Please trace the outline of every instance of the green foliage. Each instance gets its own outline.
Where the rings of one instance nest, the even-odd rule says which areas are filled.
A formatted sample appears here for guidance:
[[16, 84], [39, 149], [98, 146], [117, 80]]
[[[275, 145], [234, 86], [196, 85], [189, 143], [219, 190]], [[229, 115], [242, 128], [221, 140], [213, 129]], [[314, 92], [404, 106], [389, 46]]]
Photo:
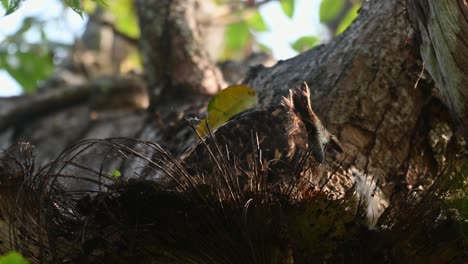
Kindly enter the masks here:
[[281, 7], [286, 16], [289, 16], [287, 17], [292, 18], [294, 13], [295, 4], [295, 0], [282, 0], [280, 1]]
[[[69, 7], [83, 18], [83, 12], [84, 8], [83, 7], [84, 1], [82, 0], [64, 0], [64, 3], [69, 6]], [[106, 1], [107, 0], [91, 0], [91, 1], [103, 6], [107, 6]], [[119, 0], [117, 1], [113, 1], [113, 3], [116, 2], [123, 2]], [[88, 0], [87, 2], [89, 2]]]
[[2, 256], [0, 256], [0, 264], [27, 264], [29, 263], [20, 253], [13, 251], [10, 252]]
[[[54, 66], [52, 49], [53, 44], [49, 43], [43, 30], [43, 22], [33, 17], [28, 17], [23, 20], [23, 23], [17, 31], [6, 38], [0, 45], [0, 67], [8, 72], [22, 87], [24, 92], [29, 93], [35, 91], [38, 81], [45, 79], [52, 73]], [[42, 38], [40, 43], [28, 43], [25, 39], [25, 34], [31, 30], [35, 30], [39, 31]]]
[[83, 17], [82, 15], [83, 11], [79, 0], [64, 0], [65, 3], [74, 11], [82, 17]]
[[332, 21], [338, 17], [338, 16], [345, 6], [345, 0], [322, 0], [319, 12], [320, 22], [325, 23], [331, 22]]
[[244, 49], [251, 38], [251, 34], [250, 33], [248, 24], [244, 21], [235, 23], [229, 25], [226, 30], [226, 42], [223, 56], [224, 58], [241, 57], [243, 49]]
[[[44, 21], [40, 22], [36, 19], [26, 17], [21, 28], [0, 45], [0, 67], [4, 69], [22, 86], [24, 91], [28, 93], [33, 92], [39, 81], [49, 76], [53, 70], [53, 56], [55, 49], [48, 40], [46, 34], [42, 29]], [[254, 49], [268, 51], [268, 47], [256, 41], [255, 34], [261, 32], [265, 32], [269, 30], [262, 16], [257, 9], [247, 8], [238, 10], [235, 16], [241, 18], [228, 25], [225, 31], [225, 46], [220, 59], [241, 59]], [[115, 28], [120, 32], [135, 39], [139, 37], [140, 33], [132, 0], [63, 0], [62, 3], [66, 4], [75, 12], [83, 17], [83, 12], [90, 14], [95, 11], [98, 5], [113, 15], [115, 19]], [[320, 18], [322, 22], [327, 22], [342, 14], [345, 6], [345, 0], [322, 0], [320, 8]], [[320, 43], [317, 36], [304, 36], [291, 43], [292, 48], [300, 53]], [[336, 33], [342, 32], [356, 17], [360, 5], [355, 4], [340, 23]], [[280, 6], [287, 17], [292, 18], [295, 11], [295, 0], [279, 0]], [[2, 4], [5, 8], [6, 14], [10, 14], [17, 10], [24, 0], [2, 0]], [[39, 43], [27, 43], [23, 36], [27, 32], [39, 29], [42, 38]], [[138, 60], [133, 59], [126, 63], [130, 65], [139, 65]], [[219, 1], [224, 5], [230, 1]]]
[[113, 16], [115, 29], [124, 34], [130, 37], [134, 38], [138, 38], [140, 34], [136, 13], [132, 0], [116, 0], [112, 1], [100, 0], [95, 0], [91, 1], [83, 1], [83, 9], [86, 13], [91, 14], [96, 10], [97, 5], [101, 6]]
[[248, 26], [252, 29], [258, 32], [263, 32], [268, 31], [268, 28], [264, 21], [262, 16], [261, 15], [258, 11], [258, 10], [253, 13], [253, 14], [247, 21]]
[[115, 178], [117, 178], [121, 177], [121, 172], [118, 170], [113, 170], [112, 172], [112, 176]]
[[291, 44], [291, 47], [298, 52], [302, 52], [312, 48], [318, 44], [318, 38], [314, 36], [303, 36], [296, 40], [295, 42]]
[[4, 68], [22, 87], [24, 92], [29, 93], [36, 91], [37, 81], [47, 78], [52, 72], [54, 68], [52, 55], [49, 50], [39, 48], [35, 50], [24, 52], [18, 52], [13, 55], [3, 52], [0, 53], [0, 68]]
[[16, 11], [20, 7], [22, 0], [11, 0], [7, 1], [3, 1], [3, 5], [6, 9], [6, 11], [5, 15], [8, 15]]
[[102, 6], [107, 6], [107, 4], [106, 0], [91, 0], [94, 2]]
[[352, 8], [348, 10], [347, 14], [345, 16], [340, 23], [336, 31], [336, 35], [340, 34], [341, 33], [348, 28], [351, 24], [357, 17], [358, 16], [358, 12], [361, 6], [361, 3], [356, 3], [358, 4], [354, 4]]
[[82, 7], [85, 13], [86, 12], [88, 14], [92, 14], [96, 9], [99, 6], [103, 7], [107, 7], [108, 6], [106, 1], [104, 0], [85, 0], [87, 1], [82, 1]]
[[[223, 59], [239, 59], [243, 57], [248, 49], [248, 45], [256, 43], [253, 32], [265, 32], [269, 30], [261, 14], [256, 10], [252, 12], [252, 10], [246, 10], [243, 12], [247, 12], [246, 18], [242, 20], [228, 25], [225, 32], [225, 44], [223, 53], [221, 57]], [[269, 48], [257, 43], [263, 51]], [[242, 13], [239, 13], [240, 18]]]
[[261, 43], [257, 43], [258, 46], [260, 50], [267, 53], [271, 53], [272, 51], [270, 47], [266, 45]]
[[95, 7], [92, 2], [99, 4], [112, 14], [114, 18], [114, 25], [117, 30], [122, 33], [130, 37], [138, 38], [140, 34], [136, 14], [132, 0], [117, 0], [108, 2], [104, 0], [99, 0], [87, 1], [83, 7], [79, 0], [64, 0], [66, 4], [82, 17], [83, 9], [90, 13], [94, 11]]
[[23, 21], [23, 23], [19, 29], [12, 35], [14, 39], [15, 38], [22, 38], [23, 34], [30, 30], [33, 25], [41, 22], [37, 21], [34, 17], [26, 17]]
[[[136, 13], [134, 9], [133, 0], [115, 0], [109, 2], [106, 8], [113, 16], [115, 20], [114, 24], [116, 29], [126, 35], [134, 38], [138, 38], [140, 34]], [[104, 1], [100, 0], [95, 2], [101, 3]]]

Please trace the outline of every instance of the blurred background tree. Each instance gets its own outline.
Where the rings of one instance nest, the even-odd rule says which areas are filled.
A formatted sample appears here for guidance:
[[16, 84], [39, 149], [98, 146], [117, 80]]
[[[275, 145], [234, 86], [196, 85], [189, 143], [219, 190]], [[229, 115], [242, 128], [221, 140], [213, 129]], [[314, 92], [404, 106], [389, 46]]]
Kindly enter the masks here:
[[[137, 5], [131, 0], [99, 1], [88, 0], [78, 1], [61, 1], [51, 0], [42, 2], [13, 0], [4, 0], [2, 5], [6, 14], [1, 20], [4, 39], [0, 45], [0, 77], [4, 85], [0, 89], [0, 94], [31, 94], [41, 90], [40, 97], [4, 99], [0, 130], [7, 134], [2, 139], [0, 146], [4, 148], [21, 139], [35, 142], [39, 152], [45, 147], [47, 155], [40, 155], [45, 160], [52, 159], [60, 150], [49, 150], [52, 145], [65, 145], [84, 137], [107, 137], [111, 135], [91, 128], [91, 124], [100, 123], [96, 110], [109, 109], [145, 109], [150, 106], [149, 113], [162, 99], [175, 112], [183, 103], [164, 99], [166, 95], [160, 93], [185, 94], [190, 90], [196, 94], [210, 95], [230, 84], [241, 83], [250, 68], [256, 65], [273, 66], [278, 59], [283, 60], [321, 44], [329, 42], [349, 25], [357, 15], [361, 1], [339, 0], [309, 1], [305, 0], [263, 1], [190, 1], [173, 11], [173, 22], [164, 21], [169, 3], [148, 3], [142, 2]], [[33, 129], [35, 121], [67, 107], [82, 105], [88, 101], [91, 114], [84, 112], [76, 117], [81, 120], [70, 123], [76, 130], [59, 132], [64, 137], [54, 144], [42, 139], [52, 132], [46, 122]], [[200, 106], [185, 112], [204, 117], [204, 106], [207, 97], [202, 96], [186, 103], [196, 102]], [[142, 128], [137, 131], [130, 131], [112, 135], [140, 136], [149, 132]], [[169, 147], [176, 152], [181, 151], [186, 145]], [[133, 79], [124, 83], [114, 80], [121, 77]], [[157, 111], [165, 113], [164, 107], [159, 107]], [[147, 81], [148, 86], [134, 79]], [[154, 8], [154, 12], [145, 12]], [[163, 123], [170, 122], [163, 118]]]
[[[3, 39], [0, 48], [0, 68], [3, 73], [0, 78], [10, 85], [0, 89], [0, 96], [15, 93], [30, 93], [41, 87], [40, 81], [46, 80], [54, 71], [55, 67], [61, 67], [70, 61], [70, 51], [88, 45], [88, 50], [97, 50], [97, 39], [92, 24], [97, 23], [102, 27], [106, 25], [122, 39], [113, 43], [115, 51], [110, 51], [102, 46], [100, 60], [109, 60], [114, 57], [113, 69], [101, 70], [103, 74], [115, 74], [142, 70], [139, 50], [136, 44], [140, 34], [135, 10], [130, 0], [104, 1], [45, 1], [39, 2], [2, 0], [3, 14], [8, 15], [1, 20]], [[326, 43], [334, 36], [342, 32], [356, 17], [362, 1], [334, 0], [317, 1], [313, 4], [303, 0], [287, 0], [283, 1], [213, 1], [213, 10], [217, 9], [215, 17], [206, 17], [207, 23], [214, 25], [218, 30], [210, 42], [209, 52], [213, 60], [221, 62], [244, 59], [253, 53], [264, 52], [269, 53], [273, 52], [280, 59], [285, 59], [322, 43]], [[316, 32], [285, 43], [277, 37], [281, 34], [286, 39], [295, 38], [289, 35], [273, 20], [279, 20], [285, 28], [297, 27], [293, 35], [299, 32]], [[302, 6], [309, 8], [320, 7], [313, 9], [297, 9]], [[8, 80], [7, 73], [17, 84]], [[278, 16], [279, 9], [285, 15]], [[35, 12], [27, 9], [35, 9], [42, 13]], [[46, 7], [51, 11], [44, 13]], [[7, 16], [16, 16], [13, 20]], [[267, 24], [276, 24], [273, 27]], [[120, 49], [123, 44], [126, 48]], [[290, 45], [289, 49], [283, 46]], [[270, 32], [265, 38], [266, 32]]]

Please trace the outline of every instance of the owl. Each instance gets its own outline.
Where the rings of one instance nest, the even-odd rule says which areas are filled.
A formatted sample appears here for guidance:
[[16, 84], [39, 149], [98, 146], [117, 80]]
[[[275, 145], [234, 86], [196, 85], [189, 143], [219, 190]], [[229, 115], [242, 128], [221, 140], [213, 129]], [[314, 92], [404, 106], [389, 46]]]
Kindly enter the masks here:
[[260, 109], [247, 110], [233, 117], [223, 125], [201, 140], [191, 149], [182, 156], [182, 165], [186, 168], [190, 175], [207, 178], [214, 177], [219, 177], [219, 174], [249, 175], [250, 181], [260, 169], [276, 172], [294, 171], [303, 157], [310, 153], [316, 163], [321, 163], [325, 157], [325, 153], [331, 153], [335, 155], [344, 151], [336, 137], [327, 131], [311, 108], [309, 87], [305, 83], [299, 87], [289, 91], [289, 96], [282, 98], [281, 104], [273, 105]]

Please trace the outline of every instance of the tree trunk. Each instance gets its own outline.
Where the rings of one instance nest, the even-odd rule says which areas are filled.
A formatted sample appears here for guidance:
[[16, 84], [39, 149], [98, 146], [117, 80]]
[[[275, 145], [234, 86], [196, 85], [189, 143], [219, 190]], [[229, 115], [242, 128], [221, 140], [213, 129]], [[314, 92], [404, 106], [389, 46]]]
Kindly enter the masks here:
[[424, 60], [425, 66], [435, 82], [444, 101], [448, 106], [457, 125], [461, 126], [461, 131], [468, 140], [468, 77], [467, 73], [468, 65], [468, 5], [467, 1], [462, 0], [446, 2], [440, 1], [418, 0], [409, 1], [408, 10], [409, 16], [417, 31], [418, 40], [420, 45], [420, 54]]
[[[200, 14], [208, 15], [206, 7], [211, 1], [187, 0], [145, 0], [136, 2], [142, 37], [140, 41], [149, 86], [153, 97], [165, 96], [170, 95], [175, 96], [195, 94], [213, 94], [222, 89], [225, 84], [220, 71], [212, 61], [203, 41], [203, 32]], [[157, 104], [154, 98], [152, 103]]]
[[[362, 172], [378, 179], [389, 193], [390, 189], [387, 184], [396, 180], [396, 175], [408, 169], [414, 142], [420, 128], [420, 121], [426, 103], [430, 101], [431, 91], [424, 81], [417, 82], [423, 67], [417, 51], [417, 47], [414, 41], [414, 33], [401, 6], [395, 1], [372, 1], [365, 4], [359, 12], [359, 17], [350, 28], [327, 45], [323, 45], [291, 59], [279, 63], [270, 69], [258, 68], [247, 77], [246, 83], [259, 91], [260, 100], [263, 105], [278, 101], [280, 96], [286, 93], [288, 89], [306, 80], [312, 90], [312, 106], [329, 130], [337, 135], [351, 156], [349, 163], [354, 163]], [[417, 164], [423, 167], [428, 164]]]
[[[279, 103], [281, 97], [290, 89], [305, 81], [311, 87], [313, 108], [329, 130], [337, 135], [347, 150], [351, 154], [345, 165], [354, 166], [362, 173], [378, 179], [386, 195], [401, 183], [418, 184], [419, 177], [426, 172], [435, 172], [444, 165], [452, 143], [461, 141], [458, 135], [453, 133], [456, 123], [449, 118], [447, 108], [434, 93], [434, 86], [430, 77], [425, 74], [423, 65], [433, 73], [437, 69], [422, 61], [414, 31], [407, 16], [419, 17], [419, 13], [406, 13], [405, 7], [396, 0], [384, 1], [369, 1], [364, 4], [357, 19], [348, 30], [326, 45], [322, 45], [288, 60], [282, 61], [270, 68], [259, 66], [253, 67], [244, 82], [258, 91], [261, 106]], [[185, 115], [202, 116], [208, 99], [207, 95], [220, 89], [223, 83], [218, 70], [205, 51], [194, 18], [198, 1], [138, 1], [138, 7], [142, 32], [141, 45], [146, 68], [147, 82], [152, 91], [152, 107], [149, 114], [127, 109], [118, 111], [114, 109], [97, 110], [89, 103], [82, 104], [82, 100], [71, 100], [69, 105], [58, 107], [56, 112], [45, 111], [41, 114], [33, 113], [24, 115], [25, 125], [12, 122], [2, 125], [3, 149], [17, 140], [31, 141], [37, 148], [40, 164], [52, 159], [68, 144], [81, 138], [101, 138], [121, 136], [139, 138], [159, 143], [175, 154], [179, 154], [194, 142], [195, 136], [184, 120]], [[446, 90], [459, 94], [460, 102], [466, 100], [462, 77]], [[457, 103], [450, 107], [459, 121], [465, 110], [456, 107]], [[436, 77], [436, 83], [440, 88], [439, 81], [449, 79]], [[466, 10], [466, 6], [460, 5], [460, 10]], [[17, 99], [1, 99], [7, 102]], [[87, 102], [94, 96], [90, 93]], [[39, 94], [30, 98], [43, 96]]]
[[[404, 192], [409, 185], [425, 185], [429, 175], [434, 174], [447, 165], [447, 158], [461, 157], [463, 140], [455, 131], [459, 124], [466, 136], [466, 76], [462, 75], [466, 60], [466, 3], [460, 0], [457, 5], [437, 0], [408, 0], [408, 9], [397, 0], [376, 1], [365, 1], [356, 21], [342, 34], [330, 42], [268, 68], [261, 66], [252, 67], [243, 82], [254, 88], [259, 96], [259, 108], [275, 104], [293, 88], [306, 81], [311, 88], [312, 106], [326, 128], [337, 135], [349, 156], [342, 165], [340, 181], [331, 181], [330, 185], [345, 185], [350, 182], [350, 171], [376, 180], [383, 193], [378, 197], [384, 200], [397, 191]], [[114, 140], [119, 147], [108, 157], [109, 144], [94, 148], [101, 141], [89, 141], [64, 154], [44, 172], [19, 189], [22, 195], [9, 195], [8, 212], [31, 220], [27, 231], [15, 225], [20, 240], [27, 249], [30, 237], [20, 235], [28, 231], [50, 241], [33, 241], [39, 243], [51, 243], [52, 256], [66, 255], [70, 246], [83, 260], [102, 257], [102, 248], [118, 261], [120, 256], [131, 257], [134, 251], [152, 249], [163, 255], [167, 253], [160, 245], [145, 244], [146, 234], [138, 237], [143, 249], [133, 245], [132, 236], [154, 223], [138, 213], [146, 213], [163, 221], [160, 227], [174, 228], [170, 219], [176, 219], [178, 225], [192, 232], [192, 223], [207, 223], [194, 238], [179, 229], [178, 238], [163, 228], [155, 231], [164, 233], [162, 246], [176, 245], [170, 250], [187, 250], [196, 260], [225, 260], [228, 251], [234, 262], [248, 256], [256, 260], [256, 246], [273, 249], [265, 254], [274, 259], [309, 263], [312, 257], [303, 252], [316, 244], [304, 239], [314, 230], [305, 219], [331, 224], [318, 237], [345, 237], [339, 233], [348, 228], [350, 239], [363, 242], [365, 246], [378, 249], [368, 259], [385, 259], [387, 252], [397, 260], [408, 261], [412, 255], [396, 256], [402, 249], [411, 250], [405, 243], [398, 244], [395, 240], [415, 228], [419, 238], [425, 237], [426, 231], [413, 213], [428, 209], [432, 205], [422, 198], [421, 207], [399, 214], [391, 210], [382, 221], [403, 216], [401, 229], [390, 235], [390, 250], [385, 245], [366, 245], [370, 230], [360, 233], [352, 211], [354, 200], [348, 197], [343, 205], [323, 193], [307, 193], [315, 203], [304, 200], [283, 213], [282, 200], [275, 204], [253, 199], [243, 200], [230, 212], [229, 199], [206, 199], [203, 183], [186, 196], [172, 190], [161, 192], [144, 176], [156, 169], [147, 167], [140, 173], [139, 169], [153, 161], [144, 148], [132, 158], [144, 160], [129, 173], [139, 176], [141, 181], [105, 185], [110, 177], [102, 172], [107, 163], [121, 169], [129, 153], [126, 144], [153, 148], [165, 155], [156, 145], [129, 140]], [[137, 2], [141, 31], [140, 43], [146, 71], [144, 79], [139, 75], [93, 79], [88, 84], [60, 89], [42, 91], [35, 95], [0, 100], [0, 133], [2, 148], [17, 141], [29, 141], [36, 146], [37, 160], [41, 165], [55, 158], [63, 149], [77, 140], [89, 138], [128, 137], [155, 142], [177, 156], [195, 142], [195, 134], [184, 119], [186, 115], [202, 116], [210, 96], [225, 85], [219, 71], [204, 48], [195, 14], [205, 1], [142, 0]], [[9, 169], [24, 177], [32, 176], [31, 149], [24, 151], [17, 155], [27, 153], [24, 164], [7, 155], [0, 160], [0, 175], [10, 175]], [[289, 245], [274, 243], [282, 240], [284, 221], [293, 226], [292, 233], [301, 244], [295, 244], [294, 257]], [[440, 31], [440, 13], [448, 19], [448, 24], [456, 28], [454, 21], [462, 21], [461, 28]], [[240, 243], [250, 231], [245, 227], [252, 219], [256, 244]], [[28, 253], [38, 261], [47, 261], [46, 247]], [[76, 224], [80, 239], [74, 239], [76, 230], [59, 221], [43, 223], [44, 219], [61, 220]], [[207, 240], [215, 244], [208, 247], [213, 252], [199, 252], [198, 242]], [[317, 251], [323, 255], [330, 255], [338, 249], [325, 245]], [[440, 210], [431, 210], [429, 221], [440, 220]], [[82, 180], [99, 190], [71, 184]], [[130, 237], [132, 248], [123, 243], [120, 235]], [[178, 248], [187, 239], [194, 248]], [[83, 190], [99, 191], [99, 195], [82, 194]], [[18, 201], [31, 207], [10, 207]], [[150, 97], [150, 111], [142, 111]], [[446, 38], [442, 33], [454, 34], [459, 38]], [[9, 248], [10, 244], [2, 243], [0, 249]], [[167, 156], [164, 160], [178, 168]], [[64, 228], [49, 230], [54, 224]], [[113, 214], [109, 207], [122, 215]], [[436, 86], [443, 96], [437, 95]], [[124, 245], [122, 252], [116, 248]]]

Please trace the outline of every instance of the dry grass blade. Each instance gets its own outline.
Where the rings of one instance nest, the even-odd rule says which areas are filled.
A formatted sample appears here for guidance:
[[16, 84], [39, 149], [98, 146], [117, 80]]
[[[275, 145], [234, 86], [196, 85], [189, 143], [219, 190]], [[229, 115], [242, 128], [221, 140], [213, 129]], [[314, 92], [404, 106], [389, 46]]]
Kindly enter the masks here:
[[[341, 198], [335, 198], [320, 186], [315, 186], [304, 176], [324, 169], [333, 177], [338, 171], [337, 167], [320, 166], [310, 158], [311, 150], [298, 155], [289, 162], [265, 159], [256, 133], [252, 132], [250, 138], [253, 151], [248, 157], [250, 166], [240, 165], [234, 154], [211, 133], [202, 144], [208, 154], [205, 165], [214, 168], [210, 174], [198, 173], [154, 143], [122, 138], [81, 141], [63, 152], [56, 160], [44, 168], [34, 171], [34, 154], [30, 145], [18, 145], [0, 155], [0, 210], [2, 217], [0, 235], [2, 250], [17, 249], [34, 263], [52, 263], [66, 260], [73, 263], [126, 263], [130, 262], [147, 263], [269, 263], [355, 262], [374, 263], [390, 259], [397, 262], [415, 259], [421, 262], [436, 257], [442, 262], [448, 259], [455, 261], [463, 260], [464, 252], [459, 246], [464, 238], [454, 231], [457, 223], [444, 209], [442, 199], [452, 188], [452, 180], [444, 176], [452, 175], [449, 169], [443, 172], [428, 192], [395, 200], [386, 211], [372, 230], [366, 227], [362, 214], [363, 210], [352, 188]], [[453, 232], [442, 238], [438, 234], [444, 231]], [[428, 234], [438, 240], [427, 239]]]

